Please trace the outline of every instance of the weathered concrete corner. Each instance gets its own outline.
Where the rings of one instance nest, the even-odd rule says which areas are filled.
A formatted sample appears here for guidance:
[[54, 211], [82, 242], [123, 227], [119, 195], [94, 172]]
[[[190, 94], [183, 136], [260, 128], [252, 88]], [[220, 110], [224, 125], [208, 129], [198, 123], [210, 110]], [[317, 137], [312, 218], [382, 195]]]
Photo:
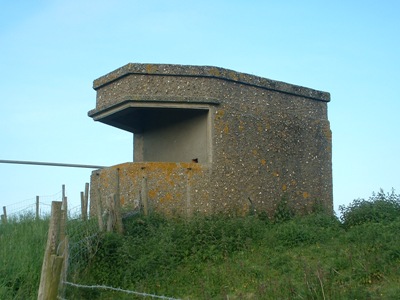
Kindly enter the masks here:
[[243, 214], [251, 211], [264, 211], [271, 215], [284, 195], [291, 207], [302, 213], [309, 212], [317, 201], [332, 212], [332, 201], [331, 132], [327, 115], [327, 103], [331, 100], [328, 93], [215, 67], [144, 64], [128, 64], [94, 81], [94, 88], [97, 92], [96, 107], [88, 113], [93, 119], [134, 133], [134, 145], [133, 162], [95, 171], [92, 176], [91, 206], [111, 195], [116, 193], [124, 206], [141, 206], [145, 198], [151, 209], [170, 214], [216, 213], [221, 212]]

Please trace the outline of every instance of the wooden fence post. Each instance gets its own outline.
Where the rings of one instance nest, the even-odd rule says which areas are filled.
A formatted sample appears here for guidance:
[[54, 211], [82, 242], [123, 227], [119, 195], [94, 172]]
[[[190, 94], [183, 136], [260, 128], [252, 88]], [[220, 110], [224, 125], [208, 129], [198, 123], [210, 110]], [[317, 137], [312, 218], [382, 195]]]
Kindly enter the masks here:
[[87, 216], [85, 212], [86, 212], [85, 205], [85, 197], [84, 192], [80, 192], [81, 204], [81, 217], [83, 221], [86, 221], [87, 220]]
[[85, 206], [85, 213], [87, 219], [88, 216], [89, 200], [89, 183], [86, 183], [85, 186], [85, 200], [84, 198]]
[[59, 253], [63, 253], [65, 248], [65, 241], [66, 235], [65, 235], [67, 219], [68, 215], [67, 206], [67, 197], [64, 197], [62, 204], [60, 215], [59, 235], [59, 236], [58, 240], [60, 245], [58, 252]]
[[68, 211], [67, 198], [65, 194], [65, 186], [63, 183], [62, 188], [62, 209], [67, 213]]
[[81, 212], [82, 220], [85, 221], [88, 219], [88, 208], [89, 190], [89, 183], [86, 183], [85, 186], [85, 192], [81, 192], [80, 197], [81, 195]]
[[65, 184], [63, 184], [62, 187], [62, 202], [63, 200], [64, 199], [66, 195], [65, 194]]
[[63, 282], [67, 280], [68, 269], [69, 251], [69, 240], [67, 235], [64, 240], [64, 244], [63, 255], [64, 263], [63, 261], [62, 267], [60, 271], [60, 275], [59, 286], [58, 291], [59, 289], [59, 297], [60, 295], [62, 299], [63, 298], [65, 297], [65, 291], [66, 287]]
[[49, 227], [48, 237], [44, 257], [38, 294], [38, 300], [52, 300], [57, 298], [58, 290], [60, 283], [61, 272], [64, 259], [63, 255], [59, 255], [58, 248], [60, 242], [65, 242], [65, 240], [60, 241], [60, 237], [65, 236], [65, 232], [61, 233], [64, 229], [62, 225], [62, 215], [61, 208], [63, 203], [59, 201], [53, 201], [51, 208], [51, 217]]
[[36, 220], [39, 220], [39, 196], [36, 196]]
[[7, 222], [7, 215], [6, 206], [3, 206], [3, 215], [1, 217], [3, 225], [4, 224], [8, 223]]

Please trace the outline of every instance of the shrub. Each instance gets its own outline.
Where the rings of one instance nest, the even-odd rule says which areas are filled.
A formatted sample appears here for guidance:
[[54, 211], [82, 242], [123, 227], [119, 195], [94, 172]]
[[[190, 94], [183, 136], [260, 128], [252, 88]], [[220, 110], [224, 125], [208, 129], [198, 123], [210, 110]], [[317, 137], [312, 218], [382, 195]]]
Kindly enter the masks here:
[[392, 221], [399, 217], [400, 213], [400, 194], [395, 194], [394, 190], [390, 193], [386, 193], [381, 189], [379, 193], [374, 193], [368, 200], [362, 199], [356, 199], [347, 206], [343, 205], [338, 207], [341, 214], [340, 219], [345, 227], [347, 228], [369, 222], [385, 222]]

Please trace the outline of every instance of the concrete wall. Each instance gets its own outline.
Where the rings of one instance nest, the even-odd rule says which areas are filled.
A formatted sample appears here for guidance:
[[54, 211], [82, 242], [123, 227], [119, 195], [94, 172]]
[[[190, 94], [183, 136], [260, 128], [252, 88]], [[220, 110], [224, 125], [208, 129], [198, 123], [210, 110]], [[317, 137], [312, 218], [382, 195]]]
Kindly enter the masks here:
[[[327, 103], [331, 96], [327, 93], [219, 68], [169, 65], [151, 65], [129, 64], [96, 80], [93, 85], [97, 92], [96, 108], [88, 113], [94, 119], [135, 133], [135, 161], [140, 161], [141, 168], [152, 162], [159, 162], [151, 172], [147, 168], [120, 181], [121, 196], [128, 202], [135, 200], [131, 192], [122, 192], [128, 185], [130, 190], [142, 190], [133, 177], [150, 178], [148, 188], [157, 191], [153, 196], [154, 207], [162, 211], [179, 211], [178, 207], [186, 207], [190, 202], [194, 211], [214, 213], [221, 212], [245, 214], [251, 210], [264, 211], [271, 215], [283, 197], [288, 199], [289, 205], [301, 213], [310, 212], [317, 202], [321, 204], [328, 210], [332, 209], [331, 133], [327, 113]], [[198, 158], [196, 184], [190, 184], [181, 177], [184, 172], [180, 163], [191, 164], [192, 158]], [[114, 172], [115, 167], [98, 171], [99, 175], [92, 175], [92, 184], [101, 184], [103, 196], [113, 190], [107, 183], [96, 178]], [[171, 182], [171, 190], [161, 184], [171, 172], [171, 166], [168, 162], [177, 163], [179, 175]], [[137, 169], [137, 162], [118, 166], [119, 172], [127, 174], [126, 170]], [[168, 189], [170, 197], [158, 205], [163, 197]], [[184, 168], [193, 170], [193, 166], [185, 164]], [[156, 109], [149, 113], [143, 113], [147, 109]], [[96, 199], [95, 188], [91, 198]]]
[[134, 162], [189, 162], [195, 159], [201, 162], [205, 163], [209, 162], [209, 141], [208, 110], [192, 109], [176, 109], [161, 108], [149, 110], [143, 115], [143, 123], [142, 130], [135, 134]]
[[137, 209], [139, 205], [143, 205], [145, 196], [149, 211], [157, 211], [162, 212], [168, 215], [180, 215], [189, 216], [197, 212], [204, 213], [210, 213], [212, 211], [208, 202], [209, 196], [208, 177], [209, 169], [197, 163], [176, 163], [170, 162], [166, 163], [150, 162], [145, 163], [125, 163], [108, 168], [93, 172], [91, 180], [91, 198], [90, 209], [91, 213], [96, 213], [98, 202], [104, 210], [106, 207], [106, 201], [109, 196], [113, 194], [117, 195], [122, 205], [128, 209]]

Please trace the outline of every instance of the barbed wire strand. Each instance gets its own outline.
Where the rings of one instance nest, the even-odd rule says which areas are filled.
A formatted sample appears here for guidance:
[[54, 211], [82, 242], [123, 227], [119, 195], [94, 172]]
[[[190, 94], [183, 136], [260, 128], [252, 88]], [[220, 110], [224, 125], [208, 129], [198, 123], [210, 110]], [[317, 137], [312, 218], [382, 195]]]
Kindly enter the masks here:
[[156, 295], [152, 294], [138, 292], [134, 291], [126, 290], [119, 288], [111, 287], [103, 285], [94, 285], [90, 286], [88, 285], [84, 285], [63, 281], [63, 284], [79, 288], [99, 289], [103, 289], [121, 292], [132, 294], [145, 297], [149, 297], [167, 300], [179, 300], [181, 299], [169, 297]]
[[35, 199], [37, 198], [34, 197], [30, 198], [16, 202], [9, 205], [7, 205], [7, 207], [19, 205], [23, 203], [28, 202], [28, 201], [31, 202], [35, 201]]
[[[34, 209], [36, 204], [36, 198], [35, 197], [27, 199], [21, 201], [10, 204], [5, 206], [6, 207], [8, 216], [16, 215], [20, 213], [25, 212], [29, 209]], [[51, 208], [51, 201], [61, 201], [62, 192], [61, 190], [51, 195], [44, 195], [38, 197], [42, 201], [38, 201], [42, 209], [43, 207]], [[81, 205], [78, 205], [68, 209], [69, 214], [73, 215], [81, 213], [80, 212]], [[52, 212], [48, 209], [45, 209], [44, 214]], [[41, 215], [43, 214], [42, 210], [41, 208], [40, 214]], [[29, 204], [24, 204], [29, 201]], [[46, 199], [51, 199], [49, 200], [46, 201]], [[46, 202], [43, 201], [44, 198]]]
[[[10, 204], [5, 206], [7, 210], [9, 216], [16, 215], [25, 212], [29, 209], [35, 208], [36, 202], [34, 202], [36, 198], [34, 197]], [[42, 201], [39, 201], [39, 205], [44, 206], [51, 207], [51, 201], [54, 201], [61, 200], [61, 196], [62, 192], [61, 190], [51, 195], [45, 195], [39, 196], [39, 200], [43, 200], [43, 198], [50, 199], [50, 204]], [[25, 204], [25, 203], [29, 201], [30, 202], [29, 204]], [[24, 203], [25, 205], [21, 205]]]

